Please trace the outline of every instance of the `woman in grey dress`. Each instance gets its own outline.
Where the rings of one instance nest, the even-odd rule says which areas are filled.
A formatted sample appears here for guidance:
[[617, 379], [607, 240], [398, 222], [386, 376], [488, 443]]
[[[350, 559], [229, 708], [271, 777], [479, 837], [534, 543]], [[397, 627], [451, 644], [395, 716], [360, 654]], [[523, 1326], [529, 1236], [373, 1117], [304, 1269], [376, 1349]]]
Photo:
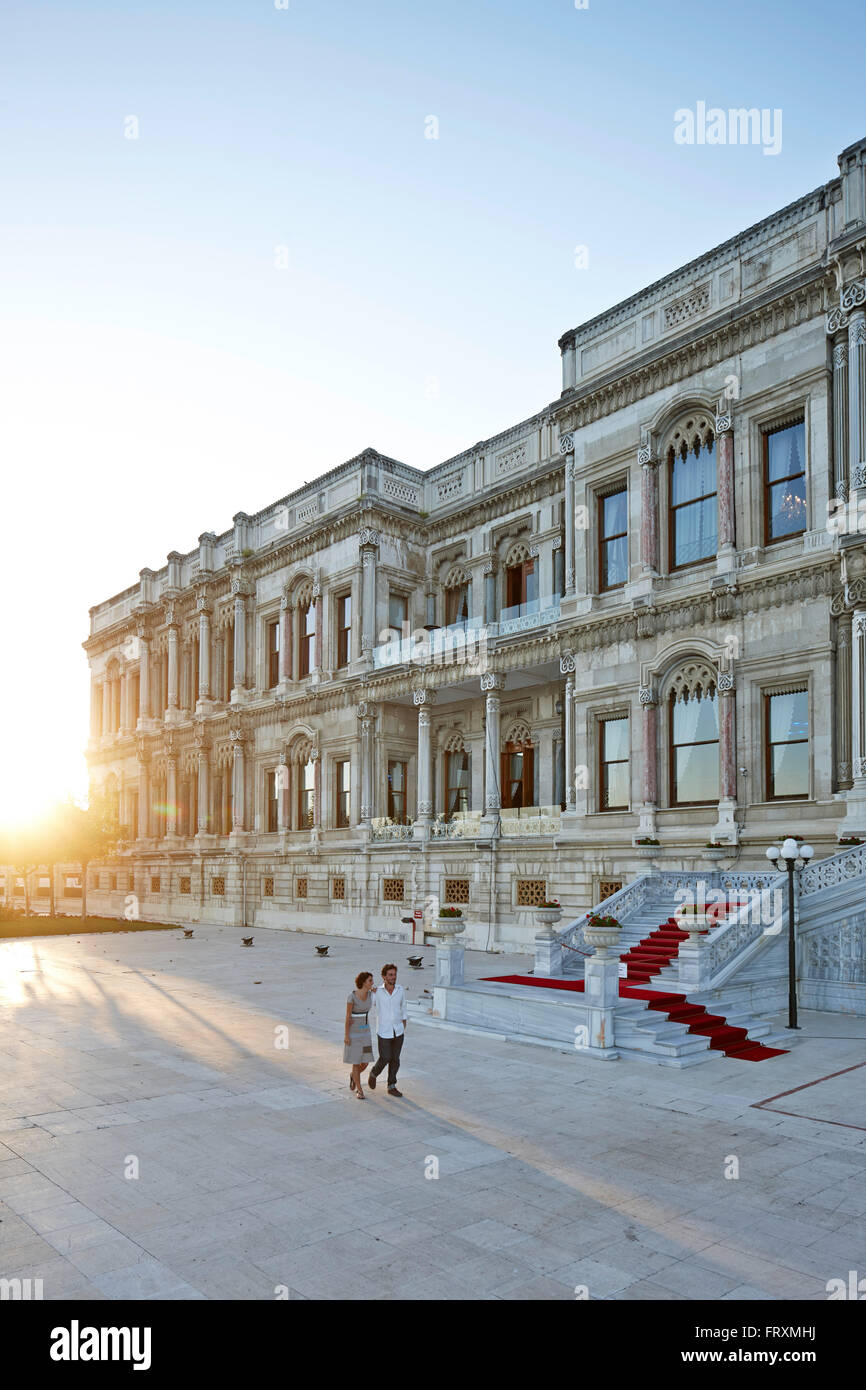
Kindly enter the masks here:
[[358, 1099], [364, 1099], [365, 1095], [360, 1084], [361, 1073], [371, 1064], [373, 1059], [371, 1034], [368, 1016], [375, 992], [372, 973], [362, 972], [356, 977], [355, 988], [347, 999], [344, 1039], [344, 1061], [351, 1064], [349, 1086]]

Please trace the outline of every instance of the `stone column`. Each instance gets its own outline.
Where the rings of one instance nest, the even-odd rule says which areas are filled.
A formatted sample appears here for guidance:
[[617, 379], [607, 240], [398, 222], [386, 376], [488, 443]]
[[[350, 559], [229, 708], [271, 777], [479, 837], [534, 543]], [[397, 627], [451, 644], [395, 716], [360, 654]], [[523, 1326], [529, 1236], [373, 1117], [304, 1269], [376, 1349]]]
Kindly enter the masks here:
[[90, 729], [92, 738], [98, 737], [101, 731], [102, 717], [102, 693], [100, 683], [92, 679], [91, 684], [91, 698]]
[[177, 758], [174, 753], [169, 752], [166, 763], [167, 770], [166, 777], [166, 835], [170, 837], [176, 836], [178, 832], [178, 803]]
[[488, 671], [481, 678], [481, 689], [486, 698], [485, 723], [485, 762], [486, 770], [484, 814], [482, 818], [482, 833], [491, 835], [496, 832], [500, 819], [501, 803], [500, 780], [500, 692], [505, 688], [505, 676]]
[[640, 550], [642, 571], [644, 575], [655, 576], [659, 574], [659, 509], [658, 460], [654, 455], [652, 445], [642, 445], [638, 452], [638, 460], [641, 467], [641, 519]]
[[731, 558], [735, 545], [734, 459], [732, 417], [730, 409], [724, 409], [723, 403], [715, 417], [715, 430], [717, 453], [718, 553], [725, 569], [730, 569], [733, 562]]
[[282, 835], [290, 831], [290, 776], [287, 758], [284, 752], [275, 771], [275, 788], [277, 795], [278, 817], [278, 830]]
[[[845, 834], [863, 835], [866, 831], [866, 608], [855, 607], [852, 618], [852, 669], [851, 720], [852, 783], [846, 794], [846, 816], [842, 826]], [[852, 487], [855, 475], [852, 470]]]
[[245, 799], [245, 766], [243, 737], [238, 733], [232, 731], [231, 736], [233, 748], [232, 785], [231, 815], [232, 829], [233, 834], [240, 833], [244, 831]]
[[197, 755], [197, 767], [198, 779], [197, 834], [202, 835], [210, 832], [210, 778], [209, 757], [207, 747], [200, 743]]
[[553, 579], [554, 597], [563, 597], [565, 590], [564, 567], [564, 554], [561, 537], [554, 537], [553, 542]]
[[322, 822], [322, 806], [321, 783], [322, 761], [319, 747], [312, 747], [310, 757], [313, 764], [314, 779], [313, 798], [313, 822], [311, 830], [311, 838], [314, 842], [319, 840]]
[[836, 728], [836, 781], [840, 789], [850, 787], [852, 775], [852, 754], [851, 750], [852, 732], [852, 622], [850, 613], [842, 613], [837, 620], [837, 634], [835, 660]]
[[847, 330], [842, 330], [833, 340], [833, 436], [834, 458], [834, 498], [847, 501], [850, 475], [849, 468], [848, 339]]
[[849, 406], [849, 462], [851, 486], [858, 488], [866, 487], [866, 310], [858, 307], [850, 314], [848, 339], [849, 343], [848, 396]]
[[288, 596], [284, 593], [280, 606], [280, 640], [279, 663], [279, 682], [284, 684], [293, 678], [292, 664], [291, 660], [292, 652], [292, 628], [293, 610], [290, 606]]
[[361, 642], [362, 656], [368, 664], [372, 664], [374, 648], [376, 644], [376, 611], [377, 593], [376, 560], [379, 539], [378, 532], [369, 528], [362, 528], [359, 538], [362, 567], [362, 635]]
[[642, 793], [643, 803], [640, 815], [640, 835], [655, 836], [655, 817], [658, 807], [658, 706], [657, 695], [653, 687], [640, 687], [639, 698], [642, 715]]
[[576, 812], [575, 786], [576, 782], [574, 710], [574, 685], [575, 659], [571, 654], [560, 658], [560, 672], [566, 675], [564, 700], [565, 752], [565, 800], [567, 813]]
[[206, 599], [198, 598], [199, 620], [199, 675], [197, 696], [200, 701], [208, 701], [211, 697], [211, 612]]
[[139, 839], [150, 839], [151, 829], [151, 799], [150, 776], [150, 762], [148, 753], [140, 748], [138, 753], [139, 761]]
[[360, 804], [360, 824], [365, 827], [369, 827], [374, 811], [373, 782], [373, 744], [374, 716], [373, 706], [364, 701], [358, 705], [358, 714], [360, 726], [360, 781], [361, 785]]
[[496, 566], [494, 561], [489, 561], [483, 566], [484, 588], [484, 625], [491, 625], [497, 621], [496, 604]]
[[570, 432], [560, 438], [560, 452], [565, 458], [565, 498], [564, 502], [565, 518], [565, 594], [570, 596], [575, 594], [575, 473], [574, 436]]
[[120, 678], [120, 730], [125, 733], [129, 728], [129, 677], [127, 671], [123, 671]]
[[246, 600], [244, 595], [236, 592], [234, 600], [234, 689], [240, 691], [246, 686]]
[[112, 682], [108, 680], [104, 680], [102, 684], [102, 732], [104, 736], [112, 731]]
[[315, 582], [312, 592], [312, 597], [315, 613], [315, 631], [314, 650], [315, 670], [317, 675], [321, 674], [323, 663], [323, 604], [320, 584]]
[[417, 688], [413, 693], [413, 701], [418, 711], [417, 795], [417, 813], [412, 834], [417, 838], [423, 838], [432, 819], [433, 809], [432, 774], [431, 719], [431, 708], [435, 700], [435, 691]]
[[722, 671], [718, 678], [720, 786], [720, 798], [718, 806], [718, 820], [711, 837], [718, 843], [737, 844], [739, 831], [735, 818], [737, 803], [737, 775], [734, 677], [732, 673]]
[[167, 637], [168, 643], [168, 705], [167, 714], [169, 718], [177, 718], [179, 711], [178, 666], [178, 631], [173, 619], [173, 615], [170, 615]]
[[147, 720], [151, 717], [152, 694], [151, 689], [151, 655], [149, 638], [139, 628], [139, 651], [140, 699], [139, 722]]

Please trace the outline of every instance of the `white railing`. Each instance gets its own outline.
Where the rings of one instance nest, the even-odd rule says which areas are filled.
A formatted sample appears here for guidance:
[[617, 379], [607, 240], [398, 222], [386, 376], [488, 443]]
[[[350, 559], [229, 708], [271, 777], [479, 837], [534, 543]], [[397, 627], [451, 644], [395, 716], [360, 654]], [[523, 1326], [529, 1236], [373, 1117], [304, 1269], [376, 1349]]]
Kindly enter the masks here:
[[655, 882], [654, 875], [645, 872], [632, 882], [594, 907], [590, 911], [575, 920], [557, 934], [560, 942], [564, 947], [590, 952], [584, 936], [584, 931], [590, 917], [596, 913], [614, 916], [619, 920], [642, 906]]
[[500, 811], [500, 832], [503, 837], [534, 836], [554, 836], [559, 833], [561, 812], [559, 806], [532, 806], [532, 807], [504, 809]]
[[476, 812], [456, 812], [449, 818], [441, 817], [432, 822], [430, 826], [430, 834], [433, 839], [461, 839], [476, 838], [480, 837], [481, 811]]
[[800, 896], [805, 897], [822, 890], [834, 887], [866, 874], [866, 845], [858, 845], [849, 848], [817, 863], [811, 864], [801, 872], [800, 885]]
[[538, 627], [558, 620], [560, 613], [560, 595], [552, 595], [532, 600], [526, 603], [506, 608], [501, 612], [499, 621], [496, 627], [496, 634], [501, 637]]
[[394, 822], [387, 818], [373, 818], [371, 822], [371, 838], [375, 841], [398, 841], [411, 839], [413, 835], [413, 828], [411, 824], [405, 824]]

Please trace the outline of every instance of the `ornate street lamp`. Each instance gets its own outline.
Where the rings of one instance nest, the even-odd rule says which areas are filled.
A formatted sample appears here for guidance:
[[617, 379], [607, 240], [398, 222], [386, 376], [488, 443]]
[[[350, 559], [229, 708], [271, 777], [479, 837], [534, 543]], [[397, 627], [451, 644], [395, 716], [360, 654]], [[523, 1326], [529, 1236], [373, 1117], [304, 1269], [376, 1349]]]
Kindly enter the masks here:
[[779, 846], [772, 846], [766, 850], [766, 856], [777, 868], [779, 872], [788, 872], [788, 979], [789, 1009], [788, 1028], [794, 1030], [799, 1030], [797, 1018], [796, 963], [796, 950], [794, 904], [794, 872], [803, 868], [813, 856], [815, 850], [809, 845], [800, 843], [790, 836]]

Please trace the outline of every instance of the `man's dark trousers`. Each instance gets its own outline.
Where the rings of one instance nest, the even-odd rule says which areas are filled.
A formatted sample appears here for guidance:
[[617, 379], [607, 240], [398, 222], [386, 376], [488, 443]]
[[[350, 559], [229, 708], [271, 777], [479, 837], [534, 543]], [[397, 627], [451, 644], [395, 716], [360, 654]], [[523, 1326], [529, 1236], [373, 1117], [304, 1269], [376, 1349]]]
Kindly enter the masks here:
[[371, 1070], [372, 1075], [377, 1076], [382, 1072], [387, 1061], [388, 1067], [388, 1076], [387, 1083], [389, 1088], [395, 1086], [400, 1062], [400, 1056], [405, 1034], [390, 1038], [384, 1038], [377, 1034], [378, 1050], [378, 1058]]

